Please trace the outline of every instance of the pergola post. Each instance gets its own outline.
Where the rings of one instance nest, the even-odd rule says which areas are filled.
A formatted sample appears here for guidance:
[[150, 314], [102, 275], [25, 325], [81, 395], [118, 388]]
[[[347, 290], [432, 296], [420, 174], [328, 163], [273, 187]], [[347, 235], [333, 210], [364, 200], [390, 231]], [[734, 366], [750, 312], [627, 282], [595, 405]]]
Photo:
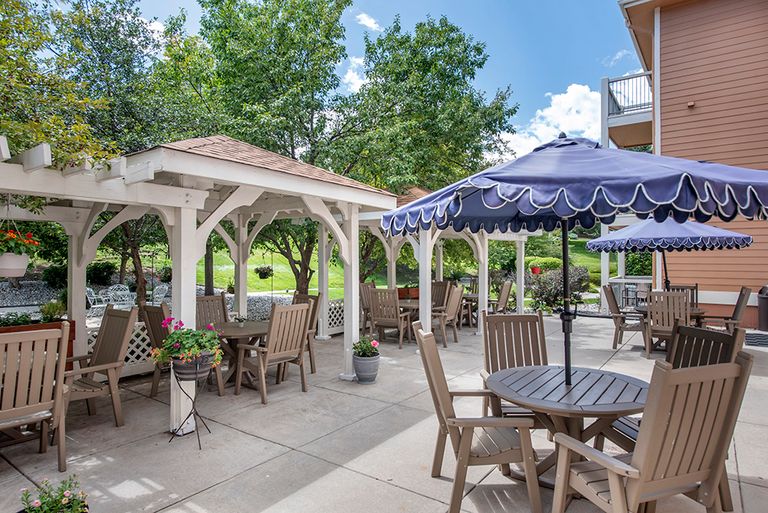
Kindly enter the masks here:
[[76, 322], [76, 331], [73, 350], [75, 356], [87, 354], [86, 302], [86, 270], [87, 262], [80, 258], [80, 235], [86, 225], [78, 224], [79, 229], [74, 231], [66, 230], [68, 234], [68, 255], [67, 278], [67, 306], [68, 318]]
[[482, 335], [482, 323], [479, 321], [481, 312], [488, 310], [489, 279], [488, 264], [488, 237], [485, 232], [481, 231], [475, 235], [477, 247], [478, 267], [478, 321], [476, 334]]
[[329, 300], [329, 267], [331, 255], [331, 246], [328, 239], [328, 230], [323, 223], [318, 223], [318, 292], [320, 295], [320, 300], [316, 340], [328, 340], [331, 338], [328, 334]]
[[396, 267], [397, 261], [399, 254], [400, 246], [397, 242], [393, 242], [390, 247], [389, 256], [387, 259], [387, 287], [394, 290], [397, 286], [397, 278]]
[[419, 320], [421, 321], [422, 329], [426, 332], [430, 332], [432, 324], [431, 299], [432, 265], [433, 235], [430, 229], [423, 229], [419, 231], [419, 239], [417, 247], [415, 248], [419, 269]]
[[518, 314], [523, 314], [525, 306], [525, 240], [516, 240], [516, 310]]
[[[174, 318], [183, 321], [185, 325], [191, 328], [195, 328], [196, 318], [196, 271], [197, 261], [194, 257], [196, 253], [196, 239], [197, 219], [196, 210], [191, 208], [175, 208], [175, 221], [171, 229], [172, 287], [172, 314]], [[182, 426], [182, 421], [186, 418], [192, 406], [192, 400], [195, 396], [195, 381], [177, 382], [172, 373], [171, 381], [170, 430], [180, 434], [192, 433], [197, 427], [193, 416]]]
[[[359, 287], [359, 206], [354, 204], [347, 204], [342, 226], [343, 235], [346, 239], [346, 258], [344, 262], [344, 365], [343, 370], [339, 377], [343, 380], [351, 381], [355, 378], [352, 347], [359, 337], [360, 324]], [[345, 244], [341, 241], [337, 240], [343, 254]]]
[[443, 241], [439, 241], [436, 245], [435, 250], [435, 281], [443, 281], [444, 270], [443, 251]]
[[235, 228], [235, 237], [236, 251], [234, 257], [234, 285], [235, 289], [234, 304], [234, 310], [242, 317], [247, 317], [248, 311], [247, 283], [248, 273], [248, 269], [247, 265], [250, 254], [250, 242], [248, 239], [248, 223], [249, 217], [239, 213], [236, 217]]
[[[600, 298], [600, 308], [601, 312], [606, 312], [608, 308], [605, 296], [602, 288], [609, 283], [610, 273], [610, 255], [606, 252], [600, 252], [600, 275], [601, 279]], [[609, 231], [608, 225], [601, 223], [600, 228], [600, 237], [608, 235]]]

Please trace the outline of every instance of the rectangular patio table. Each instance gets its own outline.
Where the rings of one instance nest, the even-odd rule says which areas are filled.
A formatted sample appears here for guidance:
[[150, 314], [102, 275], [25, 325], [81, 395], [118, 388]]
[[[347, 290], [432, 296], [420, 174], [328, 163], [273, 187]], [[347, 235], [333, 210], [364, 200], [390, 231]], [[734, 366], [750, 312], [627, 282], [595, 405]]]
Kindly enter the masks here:
[[[553, 434], [560, 432], [586, 443], [611, 425], [617, 418], [642, 412], [644, 408], [649, 386], [647, 382], [623, 374], [596, 369], [572, 367], [572, 382], [570, 386], [565, 385], [564, 366], [549, 365], [508, 368], [491, 374], [486, 381], [487, 388], [500, 398], [527, 409]], [[539, 476], [554, 466], [557, 460], [557, 450], [536, 464]], [[501, 414], [499, 401], [492, 401], [492, 408], [497, 416]], [[553, 483], [540, 480], [543, 486], [552, 487]], [[584, 420], [588, 419], [596, 419], [586, 427]], [[518, 474], [513, 472], [513, 478], [524, 478]]]
[[[705, 312], [702, 308], [698, 307], [690, 307], [690, 317], [696, 326], [701, 326], [703, 318], [706, 316]], [[643, 304], [644, 305], [638, 305], [634, 308], [636, 312], [641, 314], [646, 317], [648, 312], [647, 305]]]
[[[267, 335], [269, 328], [269, 321], [246, 321], [242, 323], [236, 322], [231, 322], [219, 323], [215, 327], [220, 339], [220, 344], [225, 356], [228, 358], [228, 367], [227, 372], [222, 376], [225, 383], [229, 382], [235, 374], [237, 363], [238, 344], [242, 342], [247, 344], [253, 339], [260, 339]], [[249, 371], [246, 375], [246, 379], [249, 385], [255, 385]]]

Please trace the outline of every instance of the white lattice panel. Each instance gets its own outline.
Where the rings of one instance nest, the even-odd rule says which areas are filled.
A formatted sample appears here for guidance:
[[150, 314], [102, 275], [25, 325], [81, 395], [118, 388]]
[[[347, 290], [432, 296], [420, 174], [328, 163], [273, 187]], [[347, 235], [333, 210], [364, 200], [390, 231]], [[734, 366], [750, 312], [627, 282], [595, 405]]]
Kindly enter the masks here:
[[344, 332], [344, 299], [335, 299], [329, 301], [328, 330], [328, 334], [332, 335]]
[[[125, 364], [121, 376], [129, 376], [143, 373], [150, 372], [154, 369], [154, 363], [150, 360], [151, 344], [144, 323], [140, 322], [135, 325], [126, 355]], [[98, 328], [93, 328], [88, 331], [88, 350], [91, 351], [97, 336]]]

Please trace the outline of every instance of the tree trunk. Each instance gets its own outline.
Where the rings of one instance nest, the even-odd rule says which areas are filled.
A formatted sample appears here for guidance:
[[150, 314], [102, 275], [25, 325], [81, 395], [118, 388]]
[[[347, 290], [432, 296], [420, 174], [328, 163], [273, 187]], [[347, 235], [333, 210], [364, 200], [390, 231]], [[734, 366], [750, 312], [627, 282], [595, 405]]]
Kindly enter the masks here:
[[129, 255], [126, 251], [121, 254], [121, 259], [120, 263], [118, 283], [122, 284], [126, 283], [125, 282], [127, 270], [127, 264], [129, 259]]
[[134, 268], [134, 272], [136, 284], [136, 292], [137, 302], [139, 309], [139, 320], [144, 320], [144, 308], [146, 301], [146, 281], [143, 268], [140, 251], [140, 245], [139, 241], [135, 240], [132, 227], [126, 222], [121, 225], [126, 241]]
[[205, 295], [214, 295], [214, 283], [213, 260], [213, 249], [210, 240], [206, 244], [206, 250], [204, 258], [204, 281]]

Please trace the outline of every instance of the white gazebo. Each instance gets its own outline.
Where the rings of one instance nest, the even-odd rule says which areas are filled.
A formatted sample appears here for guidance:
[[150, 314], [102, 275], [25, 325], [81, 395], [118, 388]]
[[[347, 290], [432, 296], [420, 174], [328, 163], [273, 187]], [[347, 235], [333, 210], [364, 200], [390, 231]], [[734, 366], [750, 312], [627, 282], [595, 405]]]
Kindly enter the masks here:
[[[258, 232], [277, 218], [310, 218], [319, 222], [319, 289], [323, 296], [321, 326], [328, 322], [328, 268], [332, 243], [337, 244], [344, 267], [344, 356], [340, 379], [353, 379], [352, 346], [359, 331], [359, 217], [394, 208], [397, 201], [394, 195], [329, 171], [291, 159], [225, 136], [212, 136], [174, 142], [112, 160], [108, 165], [99, 166], [85, 159], [81, 165], [60, 170], [52, 168], [50, 146], [42, 144], [17, 155], [10, 155], [5, 137], [0, 137], [0, 192], [47, 197], [51, 203], [38, 215], [12, 206], [7, 215], [18, 220], [60, 222], [68, 235], [68, 317], [77, 321], [76, 354], [87, 350], [85, 272], [104, 236], [124, 222], [153, 212], [159, 215], [168, 234], [172, 263], [172, 309], [174, 316], [190, 326], [195, 326], [196, 264], [204, 254], [206, 242], [214, 229], [225, 240], [235, 265], [235, 310], [244, 315], [247, 310], [247, 262], [252, 244]], [[186, 405], [179, 390], [172, 391], [171, 429], [175, 429], [186, 414]], [[108, 210], [116, 213], [101, 229], [93, 230], [99, 214]], [[232, 238], [219, 223], [228, 218], [236, 228]]]

